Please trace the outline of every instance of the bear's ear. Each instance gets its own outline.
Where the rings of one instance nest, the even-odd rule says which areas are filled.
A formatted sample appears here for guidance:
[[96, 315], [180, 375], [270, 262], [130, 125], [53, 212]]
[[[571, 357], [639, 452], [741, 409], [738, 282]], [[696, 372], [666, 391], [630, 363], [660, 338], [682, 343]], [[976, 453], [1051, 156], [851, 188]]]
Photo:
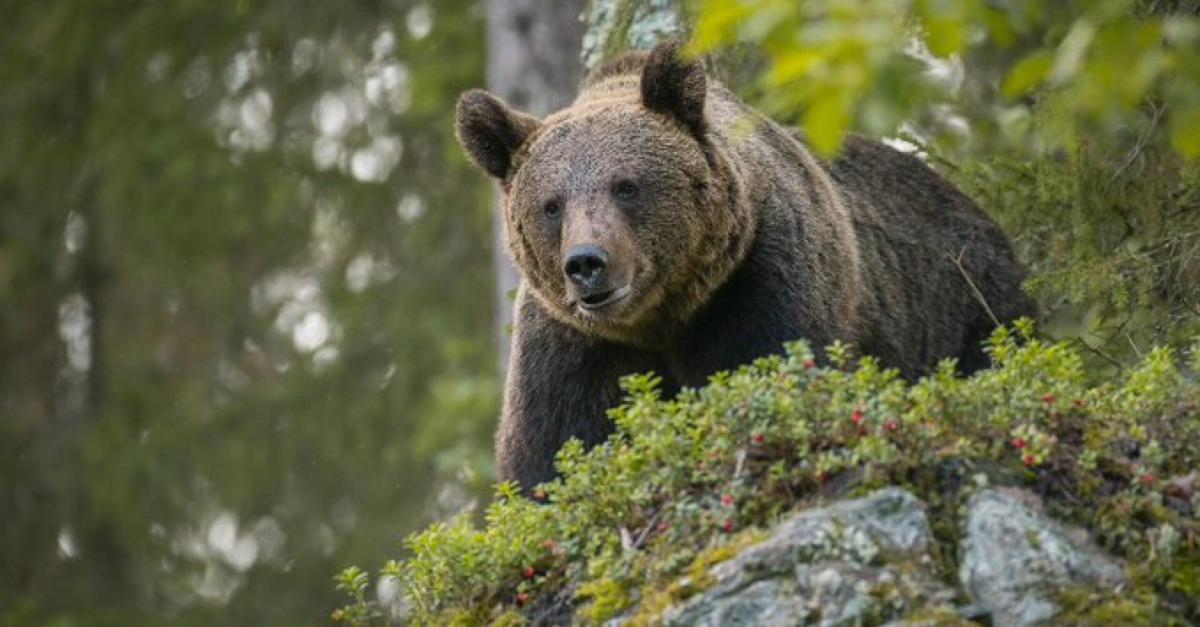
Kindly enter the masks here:
[[647, 109], [672, 116], [679, 120], [699, 138], [703, 137], [705, 130], [704, 110], [706, 90], [706, 79], [703, 65], [699, 59], [686, 58], [678, 41], [670, 41], [659, 44], [651, 51], [644, 66], [641, 78], [642, 103]]
[[461, 94], [456, 107], [456, 134], [460, 144], [474, 163], [493, 177], [504, 180], [510, 173], [513, 155], [540, 123], [538, 119], [513, 109], [498, 98], [483, 90], [473, 89]]

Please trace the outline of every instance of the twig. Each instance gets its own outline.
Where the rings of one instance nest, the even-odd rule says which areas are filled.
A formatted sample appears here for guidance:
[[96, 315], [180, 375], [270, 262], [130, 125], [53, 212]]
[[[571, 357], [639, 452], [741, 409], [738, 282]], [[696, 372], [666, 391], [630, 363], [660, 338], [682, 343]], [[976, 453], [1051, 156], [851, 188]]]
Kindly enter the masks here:
[[[646, 523], [636, 538], [629, 538], [629, 533], [626, 527], [621, 527], [623, 548], [629, 551], [637, 550], [642, 546], [650, 532], [655, 529], [659, 520], [665, 512], [665, 510], [660, 509]], [[627, 546], [626, 544], [627, 537], [629, 541]]]
[[1119, 165], [1114, 170], [1111, 176], [1105, 184], [1102, 193], [1107, 194], [1109, 187], [1114, 183], [1124, 170], [1131, 166], [1136, 159], [1143, 153], [1151, 137], [1157, 130], [1157, 126], [1163, 114], [1163, 109], [1152, 102], [1150, 106], [1154, 110], [1149, 124], [1149, 128], [1137, 138], [1133, 146]]
[[1143, 354], [1134, 341], [1128, 332], [1124, 333], [1127, 340], [1135, 352], [1139, 359], [1143, 358]]
[[953, 261], [971, 289], [975, 297], [984, 308], [986, 312], [993, 322], [997, 327], [1002, 326], [1002, 324], [990, 307], [984, 296], [972, 280], [961, 262], [966, 250], [965, 246], [956, 258], [949, 253], [945, 255]]
[[1101, 357], [1120, 370], [1123, 371], [1124, 367], [1119, 361], [1097, 348], [1090, 345], [1081, 337], [1077, 337], [1074, 338], [1077, 342], [1090, 351]]

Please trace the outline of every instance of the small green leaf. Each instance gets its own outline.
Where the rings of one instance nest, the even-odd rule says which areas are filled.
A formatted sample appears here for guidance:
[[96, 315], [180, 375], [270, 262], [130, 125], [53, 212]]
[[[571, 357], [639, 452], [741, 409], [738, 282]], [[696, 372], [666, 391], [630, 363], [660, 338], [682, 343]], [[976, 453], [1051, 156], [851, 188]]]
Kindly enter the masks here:
[[926, 0], [918, 4], [918, 13], [926, 35], [925, 39], [930, 51], [936, 56], [947, 57], [961, 51], [966, 43], [967, 26], [964, 13], [965, 9], [962, 2], [938, 2], [931, 0]]
[[1190, 108], [1176, 110], [1172, 116], [1171, 127], [1171, 141], [1175, 148], [1185, 157], [1191, 159], [1200, 157], [1200, 106], [1194, 106]]
[[966, 30], [963, 23], [954, 19], [940, 18], [926, 19], [924, 23], [927, 32], [926, 40], [931, 52], [940, 57], [947, 57], [957, 53], [963, 48], [966, 38]]
[[817, 99], [805, 112], [803, 120], [804, 129], [813, 147], [822, 155], [828, 157], [835, 155], [847, 130], [850, 117], [850, 100], [846, 95], [838, 94]]
[[1054, 56], [1050, 51], [1042, 49], [1024, 58], [1014, 67], [1005, 80], [1001, 90], [1006, 98], [1014, 99], [1024, 95], [1045, 81], [1053, 64]]

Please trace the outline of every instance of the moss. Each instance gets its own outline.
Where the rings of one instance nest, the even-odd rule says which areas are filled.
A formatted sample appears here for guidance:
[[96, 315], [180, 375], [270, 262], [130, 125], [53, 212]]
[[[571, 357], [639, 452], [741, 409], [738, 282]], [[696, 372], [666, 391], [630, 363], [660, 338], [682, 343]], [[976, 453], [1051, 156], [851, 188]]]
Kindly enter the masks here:
[[913, 627], [969, 627], [977, 624], [964, 618], [947, 606], [940, 605], [931, 607], [923, 607], [906, 614], [900, 622]]
[[757, 528], [739, 533], [726, 543], [721, 543], [695, 555], [687, 567], [685, 575], [669, 581], [662, 578], [649, 581], [643, 588], [637, 611], [630, 619], [630, 627], [660, 624], [662, 614], [672, 606], [711, 587], [715, 582], [710, 571], [716, 565], [734, 558], [745, 549], [765, 539], [767, 535]]
[[1157, 561], [1147, 577], [1148, 587], [1162, 589], [1167, 602], [1182, 606], [1190, 604], [1193, 612], [1191, 616], [1196, 619], [1196, 604], [1200, 602], [1200, 554], [1193, 550], [1187, 557]]
[[1040, 549], [1042, 545], [1040, 534], [1036, 529], [1029, 529], [1026, 533], [1026, 540], [1033, 549]]
[[648, 49], [664, 39], [681, 36], [685, 31], [686, 12], [678, 8], [674, 2], [663, 0], [591, 0], [586, 13], [588, 28], [584, 39], [582, 57], [585, 68], [589, 71], [629, 50]]
[[1102, 626], [1107, 625], [1121, 625], [1125, 627], [1155, 627], [1188, 624], [1180, 618], [1172, 616], [1161, 611], [1153, 594], [1145, 589], [1136, 589], [1127, 592], [1118, 597], [1111, 595], [1100, 595], [1092, 591], [1084, 590], [1068, 590], [1060, 592], [1056, 599], [1061, 609], [1055, 620], [1061, 624]]
[[632, 599], [626, 587], [614, 579], [610, 578], [602, 578], [584, 583], [577, 592], [578, 597], [592, 601], [579, 610], [579, 615], [590, 623], [595, 624], [601, 623], [618, 615], [632, 605]]
[[[431, 624], [444, 625], [450, 627], [473, 627], [490, 623], [486, 617], [486, 613], [481, 613], [478, 608], [465, 609], [461, 608], [455, 608], [440, 613], [426, 621]], [[511, 613], [505, 612], [502, 617]]]
[[713, 566], [734, 558], [746, 548], [765, 539], [767, 535], [757, 530], [750, 530], [739, 534], [730, 542], [713, 547], [697, 555], [688, 569], [689, 589], [691, 594], [705, 590], [715, 583], [710, 572]]
[[515, 610], [508, 610], [496, 617], [490, 624], [494, 627], [517, 627], [529, 624], [529, 622], [522, 614]]

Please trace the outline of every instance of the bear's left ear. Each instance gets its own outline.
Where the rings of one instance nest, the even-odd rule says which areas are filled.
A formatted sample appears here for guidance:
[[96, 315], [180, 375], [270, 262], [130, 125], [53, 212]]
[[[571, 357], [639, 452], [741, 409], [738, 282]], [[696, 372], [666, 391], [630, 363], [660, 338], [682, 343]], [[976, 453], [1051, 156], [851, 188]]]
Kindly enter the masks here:
[[707, 86], [703, 64], [697, 59], [690, 59], [685, 56], [678, 41], [667, 41], [656, 46], [649, 55], [642, 72], [641, 81], [642, 104], [649, 110], [672, 116], [684, 124], [698, 138], [703, 138], [705, 131], [704, 107]]
[[511, 173], [513, 155], [540, 124], [537, 118], [513, 109], [498, 98], [483, 90], [473, 88], [460, 96], [456, 109], [456, 134], [460, 144], [474, 163], [494, 177], [503, 180]]

